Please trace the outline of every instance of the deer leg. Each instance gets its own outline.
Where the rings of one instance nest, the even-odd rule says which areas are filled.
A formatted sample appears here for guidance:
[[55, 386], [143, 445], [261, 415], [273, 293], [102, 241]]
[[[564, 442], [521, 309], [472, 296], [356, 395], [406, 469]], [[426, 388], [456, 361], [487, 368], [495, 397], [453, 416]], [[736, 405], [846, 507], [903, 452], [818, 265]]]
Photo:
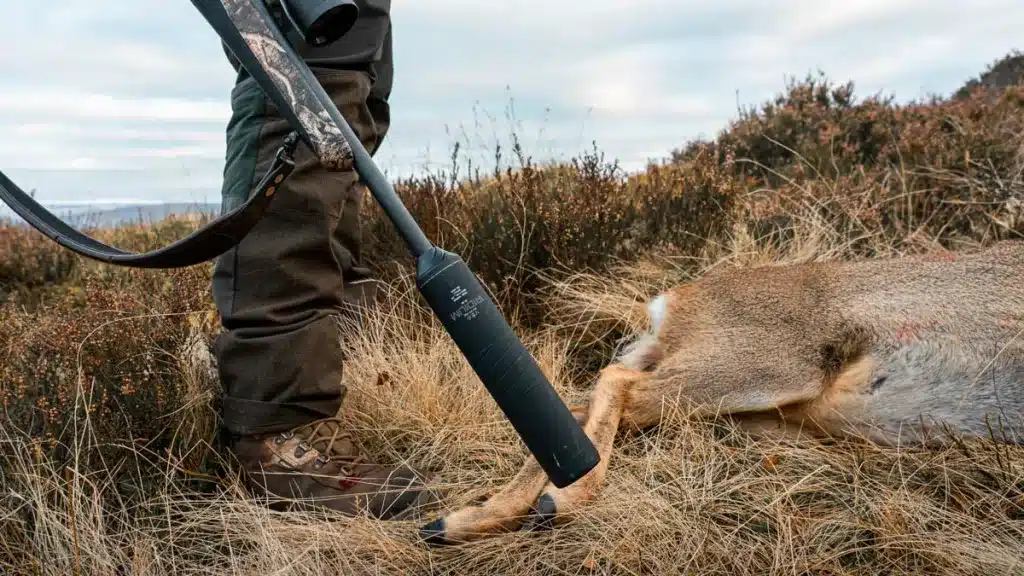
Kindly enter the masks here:
[[[420, 536], [427, 544], [440, 545], [466, 542], [500, 532], [510, 531], [519, 528], [523, 520], [528, 517], [531, 509], [539, 493], [548, 482], [548, 477], [533, 456], [528, 457], [516, 476], [482, 504], [465, 506], [420, 528]], [[570, 406], [571, 412], [581, 426], [585, 424], [587, 409], [585, 405]]]
[[620, 364], [614, 364], [603, 369], [591, 397], [583, 430], [594, 443], [601, 457], [599, 464], [587, 474], [566, 488], [558, 488], [547, 482], [536, 504], [530, 523], [533, 527], [549, 526], [597, 498], [602, 488], [612, 454], [614, 440], [621, 425], [626, 422], [642, 428], [652, 424], [657, 420], [657, 411], [642, 409], [648, 404], [660, 403], [661, 395], [655, 398], [649, 394], [635, 394], [634, 385], [649, 378], [651, 373], [628, 368]]
[[[623, 425], [644, 428], [660, 421], [664, 399], [678, 396], [695, 401], [701, 406], [697, 415], [714, 416], [766, 411], [797, 402], [806, 402], [820, 394], [823, 383], [815, 371], [797, 362], [788, 362], [780, 357], [773, 358], [773, 364], [739, 367], [735, 366], [751, 360], [709, 356], [705, 364], [721, 368], [697, 373], [672, 369], [644, 371], [616, 363], [604, 368], [585, 408], [578, 406], [572, 410], [602, 457], [600, 463], [586, 475], [570, 486], [560, 489], [554, 487], [534, 459], [530, 457], [515, 478], [482, 505], [464, 507], [421, 528], [421, 536], [429, 543], [449, 543], [469, 540], [520, 527], [526, 520], [534, 527], [549, 526], [561, 521], [597, 498], [604, 483], [617, 433]], [[758, 374], [765, 378], [750, 379], [736, 376], [745, 373]]]
[[[584, 429], [596, 445], [601, 456], [601, 464], [571, 486], [559, 489], [549, 482], [543, 489], [535, 507], [535, 514], [529, 521], [534, 527], [550, 527], [569, 518], [600, 495], [611, 457], [614, 439], [618, 430], [626, 426], [642, 428], [655, 424], [661, 419], [665, 400], [675, 397], [697, 403], [696, 416], [769, 414], [782, 407], [811, 401], [818, 397], [826, 385], [819, 370], [796, 359], [781, 354], [772, 358], [773, 365], [763, 360], [712, 354], [704, 357], [701, 370], [679, 369], [670, 365], [647, 371], [635, 370], [620, 364], [613, 364], [604, 370], [592, 395]], [[844, 371], [837, 380], [844, 383], [843, 387], [854, 386], [862, 380], [863, 362]]]

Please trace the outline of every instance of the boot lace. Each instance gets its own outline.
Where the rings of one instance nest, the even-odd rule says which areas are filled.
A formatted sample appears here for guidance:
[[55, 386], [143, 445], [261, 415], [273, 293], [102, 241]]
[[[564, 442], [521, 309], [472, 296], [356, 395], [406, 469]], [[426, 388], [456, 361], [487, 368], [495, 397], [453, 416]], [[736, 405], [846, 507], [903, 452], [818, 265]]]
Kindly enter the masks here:
[[353, 470], [356, 465], [367, 462], [367, 458], [339, 418], [333, 417], [316, 421], [296, 428], [282, 435], [282, 440], [296, 435], [303, 439], [296, 455], [300, 456], [311, 449], [316, 449], [321, 453], [314, 464], [315, 468], [320, 468], [329, 461], [340, 461], [348, 471]]

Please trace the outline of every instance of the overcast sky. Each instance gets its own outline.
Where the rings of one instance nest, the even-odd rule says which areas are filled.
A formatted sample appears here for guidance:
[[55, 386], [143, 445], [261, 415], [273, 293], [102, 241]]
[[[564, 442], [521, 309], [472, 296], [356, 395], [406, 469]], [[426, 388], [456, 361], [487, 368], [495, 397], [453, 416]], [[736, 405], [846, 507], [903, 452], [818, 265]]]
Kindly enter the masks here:
[[[389, 174], [403, 175], [444, 166], [457, 139], [476, 164], [491, 169], [495, 144], [515, 129], [529, 153], [539, 159], [567, 158], [596, 145], [631, 170], [698, 135], [713, 135], [736, 115], [737, 105], [755, 105], [783, 89], [785, 79], [820, 69], [837, 81], [854, 80], [859, 95], [882, 91], [903, 100], [952, 91], [1013, 48], [1024, 49], [1024, 2], [1017, 0], [550, 0], [433, 0], [394, 3], [395, 78], [392, 129], [376, 160]], [[218, 201], [232, 72], [211, 29], [188, 0], [3, 0], [0, 61], [0, 169], [43, 202], [112, 201]]]

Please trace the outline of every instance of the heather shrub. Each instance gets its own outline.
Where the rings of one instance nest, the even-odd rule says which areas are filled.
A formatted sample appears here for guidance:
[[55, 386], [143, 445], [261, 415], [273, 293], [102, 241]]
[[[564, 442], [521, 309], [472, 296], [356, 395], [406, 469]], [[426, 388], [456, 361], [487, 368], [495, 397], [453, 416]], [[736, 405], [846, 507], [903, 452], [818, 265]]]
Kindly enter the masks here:
[[[108, 283], [116, 281], [132, 283], [134, 277], [121, 267], [106, 266], [96, 267], [94, 263], [67, 250], [25, 224], [18, 224], [11, 221], [0, 221], [0, 302], [11, 300], [30, 308], [37, 306], [56, 290], [60, 291], [62, 286], [79, 281], [82, 273]], [[107, 229], [84, 228], [84, 232], [109, 245], [134, 252], [145, 252], [159, 248], [182, 238], [207, 221], [205, 217], [196, 222], [174, 218], [169, 218], [155, 225], [129, 224]]]
[[970, 79], [959, 89], [954, 94], [953, 98], [960, 99], [969, 97], [980, 91], [984, 91], [986, 95], [997, 97], [1001, 91], [1010, 86], [1019, 86], [1024, 78], [1024, 53], [1018, 50], [1013, 50], [987, 67], [985, 71], [976, 78]]
[[836, 85], [823, 76], [808, 76], [803, 82], [790, 84], [785, 92], [756, 109], [744, 111], [713, 143], [693, 143], [673, 153], [673, 161], [685, 165], [710, 148], [723, 166], [730, 165], [732, 176], [745, 182], [750, 195], [741, 215], [752, 225], [785, 217], [801, 207], [816, 206], [824, 220], [849, 234], [849, 240], [865, 255], [871, 255], [876, 244], [904, 246], [928, 237], [948, 247], [963, 242], [983, 242], [1018, 236], [1024, 231], [1021, 200], [1024, 196], [1024, 86], [1007, 88], [994, 100], [980, 90], [958, 100], [938, 98], [902, 105], [877, 95], [857, 101], [851, 84]]
[[[98, 441], [105, 449], [93, 453], [97, 461], [114, 456], [121, 442], [158, 449], [168, 447], [172, 433], [209, 436], [211, 400], [215, 400], [215, 381], [183, 362], [194, 344], [214, 331], [215, 319], [208, 289], [209, 266], [167, 271], [137, 270], [97, 263], [75, 255], [27, 226], [9, 225], [0, 228], [7, 296], [0, 306], [0, 344], [6, 359], [0, 366], [0, 405], [6, 425], [36, 440], [39, 452], [60, 460], [66, 456], [79, 423], [88, 418]], [[191, 231], [195, 225], [171, 219], [156, 226], [128, 225], [112, 229], [86, 231], [107, 244], [138, 252], [151, 250], [179, 239]], [[176, 429], [185, 421], [189, 430]]]
[[0, 302], [6, 301], [10, 298], [27, 298], [48, 286], [66, 279], [73, 269], [75, 260], [74, 255], [70, 252], [61, 248], [43, 235], [9, 223], [0, 223], [0, 294]]
[[[166, 271], [131, 270], [82, 261], [76, 257], [74, 281], [56, 286], [30, 310], [14, 299], [0, 305], [0, 346], [5, 352], [5, 360], [0, 366], [0, 401], [6, 426], [18, 430], [37, 441], [37, 450], [58, 460], [66, 457], [78, 424], [88, 419], [101, 449], [93, 454], [97, 460], [114, 457], [121, 442], [153, 450], [167, 449], [172, 435], [209, 436], [212, 429], [211, 410], [216, 400], [216, 385], [211, 373], [202, 369], [204, 350], [193, 348], [213, 333], [216, 324], [208, 291], [208, 266]], [[149, 237], [139, 229], [124, 234], [123, 239], [139, 238], [134, 248], [142, 250], [170, 231], [156, 231]], [[34, 231], [8, 231], [13, 235], [32, 238]]]
[[[504, 304], [510, 314], [522, 314], [523, 322], [537, 321], [538, 303], [534, 297], [541, 284], [533, 274], [541, 269], [550, 275], [582, 270], [604, 270], [611, 265], [629, 261], [656, 249], [687, 253], [699, 252], [707, 242], [722, 235], [728, 228], [734, 197], [741, 187], [711, 155], [700, 156], [685, 165], [653, 165], [639, 178], [625, 176], [615, 163], [595, 152], [582, 155], [559, 167], [536, 166], [527, 161], [519, 170], [510, 169], [487, 180], [473, 180], [453, 185], [438, 177], [407, 181], [396, 188], [430, 239], [444, 248], [458, 252]], [[367, 264], [378, 267], [381, 274], [393, 273], [388, 265], [395, 260], [409, 261], [407, 250], [390, 223], [376, 204], [367, 202]]]
[[[792, 226], [792, 214], [808, 207], [857, 254], [876, 255], [880, 246], [909, 248], [930, 238], [948, 247], [965, 242], [987, 242], [1024, 233], [1022, 169], [1024, 162], [1024, 87], [1005, 88], [995, 100], [978, 91], [964, 99], [934, 98], [902, 105], [878, 94], [858, 100], [851, 83], [836, 84], [821, 74], [789, 82], [784, 92], [756, 108], [746, 110], [711, 142], [695, 141], [673, 152], [667, 161], [652, 164], [638, 174], [627, 175], [595, 151], [558, 166], [538, 166], [526, 158], [519, 167], [459, 181], [440, 174], [398, 182], [395, 188], [431, 240], [461, 254], [510, 311], [535, 311], [536, 270], [549, 275], [586, 269], [598, 271], [655, 251], [675, 253], [685, 260], [726, 241], [737, 225], [765, 241], [780, 241]], [[406, 248], [376, 203], [367, 200], [364, 256], [383, 276], [395, 273], [392, 262], [411, 264]]]

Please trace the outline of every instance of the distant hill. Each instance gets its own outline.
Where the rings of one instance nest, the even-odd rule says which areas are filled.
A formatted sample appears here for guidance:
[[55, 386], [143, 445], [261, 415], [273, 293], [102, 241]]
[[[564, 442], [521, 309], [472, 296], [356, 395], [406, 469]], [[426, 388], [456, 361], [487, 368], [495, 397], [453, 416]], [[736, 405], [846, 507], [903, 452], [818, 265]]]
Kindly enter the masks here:
[[[221, 206], [217, 203], [183, 203], [109, 205], [101, 207], [65, 204], [49, 205], [45, 207], [66, 222], [78, 229], [89, 227], [103, 228], [132, 223], [150, 223], [166, 219], [170, 216], [201, 215], [217, 216]], [[0, 217], [4, 220], [27, 225], [22, 219], [15, 214], [5, 205], [0, 204]]]

